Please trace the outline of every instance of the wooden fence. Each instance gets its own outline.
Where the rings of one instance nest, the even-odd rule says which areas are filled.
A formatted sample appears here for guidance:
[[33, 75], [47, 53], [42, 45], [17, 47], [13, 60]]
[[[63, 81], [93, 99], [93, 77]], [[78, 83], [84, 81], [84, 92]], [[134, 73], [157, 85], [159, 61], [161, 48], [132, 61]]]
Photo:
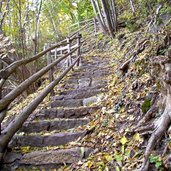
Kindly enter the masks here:
[[[19, 60], [13, 63], [0, 71], [0, 91], [2, 91], [4, 85], [9, 78], [15, 71], [18, 68], [26, 65], [37, 60], [45, 55], [47, 56], [47, 65], [41, 69], [25, 80], [17, 87], [10, 92], [1, 99], [0, 100], [0, 160], [1, 160], [5, 149], [15, 133], [19, 130], [30, 115], [37, 107], [49, 93], [54, 94], [53, 90], [56, 85], [62, 80], [69, 71], [73, 69], [75, 65], [79, 66], [81, 59], [81, 46], [83, 41], [81, 33], [87, 32], [87, 28], [93, 28], [91, 27], [97, 23], [93, 23], [94, 20], [89, 20], [84, 26], [80, 28], [75, 32], [70, 35], [69, 37], [62, 41], [55, 44], [49, 44], [49, 43], [44, 46], [44, 50], [36, 55], [30, 58]], [[6, 117], [6, 113], [11, 103], [17, 98], [34, 83], [46, 73], [49, 73], [50, 84], [31, 102], [18, 114], [16, 116], [13, 121], [9, 123], [7, 127], [2, 129], [1, 125], [3, 121]], [[67, 61], [67, 65], [65, 69], [58, 78], [54, 78], [54, 67], [62, 61]], [[97, 29], [96, 26], [92, 29], [92, 34], [97, 33]], [[91, 33], [89, 32], [86, 34], [88, 35]]]

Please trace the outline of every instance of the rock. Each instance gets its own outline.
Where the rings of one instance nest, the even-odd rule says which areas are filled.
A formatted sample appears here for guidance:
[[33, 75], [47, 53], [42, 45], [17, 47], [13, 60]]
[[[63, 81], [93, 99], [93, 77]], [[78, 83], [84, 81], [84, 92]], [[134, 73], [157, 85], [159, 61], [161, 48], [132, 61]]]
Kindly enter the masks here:
[[81, 99], [77, 99], [73, 100], [74, 99], [71, 99], [67, 100], [55, 100], [55, 101], [51, 103], [51, 106], [52, 108], [57, 107], [69, 107], [67, 108], [73, 107], [77, 107], [84, 106], [82, 104], [82, 100]]
[[78, 80], [79, 88], [84, 88], [89, 87], [91, 83], [91, 79], [89, 78], [83, 78]]
[[67, 119], [53, 120], [45, 121], [47, 120], [41, 121], [36, 121], [29, 123], [25, 123], [23, 127], [19, 130], [22, 132], [28, 133], [37, 132], [48, 131], [61, 130], [65, 130], [73, 128], [80, 126], [82, 126], [88, 123], [89, 121], [89, 119], [85, 119], [79, 118], [81, 119]]
[[99, 102], [102, 97], [103, 96], [98, 95], [100, 96], [94, 96], [89, 98], [83, 99], [83, 106], [89, 106], [93, 104], [94, 103]]
[[52, 151], [43, 152], [45, 151], [37, 151], [30, 153], [24, 155], [20, 162], [20, 164], [35, 165], [40, 165], [57, 164], [70, 164], [75, 163], [83, 159], [83, 158], [87, 158], [91, 151], [92, 151], [91, 149], [82, 147], [83, 148], [77, 147], [76, 148], [66, 149], [62, 149], [54, 151], [50, 150]]
[[55, 134], [46, 136], [35, 135], [21, 136], [14, 136], [14, 137], [10, 143], [9, 147], [22, 147], [26, 146], [35, 147], [55, 146], [63, 145], [73, 141], [79, 138], [84, 136], [86, 132], [82, 131], [83, 132], [77, 132], [71, 133], [73, 132], [59, 133]]

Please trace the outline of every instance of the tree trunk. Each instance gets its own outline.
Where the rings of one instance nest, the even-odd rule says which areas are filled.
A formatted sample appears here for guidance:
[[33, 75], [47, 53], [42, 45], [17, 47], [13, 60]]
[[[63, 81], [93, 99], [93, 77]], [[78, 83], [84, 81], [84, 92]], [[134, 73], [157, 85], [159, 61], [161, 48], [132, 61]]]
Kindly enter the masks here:
[[134, 15], [135, 13], [135, 9], [133, 3], [133, 2], [134, 1], [130, 0], [130, 6], [133, 13]]
[[39, 29], [40, 25], [40, 14], [42, 6], [42, 0], [41, 0], [38, 9], [37, 7], [36, 20], [36, 26], [35, 33], [35, 37], [34, 42], [35, 40], [35, 45], [34, 54], [36, 54], [38, 50], [39, 42], [39, 35], [40, 27]]
[[117, 22], [117, 14], [116, 9], [115, 0], [111, 0], [111, 4], [112, 14], [114, 24], [114, 28], [113, 26], [115, 33], [117, 30], [118, 25]]
[[114, 39], [114, 34], [111, 21], [109, 13], [110, 9], [110, 7], [108, 3], [109, 2], [105, 0], [101, 0], [103, 12], [105, 17], [108, 28], [110, 34]]
[[94, 0], [91, 0], [92, 5], [94, 10], [94, 12], [97, 18], [102, 29], [105, 34], [107, 34], [107, 30], [104, 24], [103, 25], [103, 21], [101, 19], [99, 14], [95, 3]]

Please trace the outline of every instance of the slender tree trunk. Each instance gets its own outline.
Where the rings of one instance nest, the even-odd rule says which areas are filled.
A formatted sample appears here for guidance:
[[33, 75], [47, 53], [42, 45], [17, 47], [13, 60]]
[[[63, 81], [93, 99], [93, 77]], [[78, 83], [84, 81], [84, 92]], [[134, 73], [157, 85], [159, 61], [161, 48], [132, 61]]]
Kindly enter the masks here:
[[94, 0], [95, 2], [96, 8], [97, 6], [97, 11], [102, 22], [104, 26], [105, 28], [106, 26], [106, 24], [105, 19], [101, 11], [99, 1], [98, 0]]
[[35, 38], [34, 42], [35, 40], [35, 46], [34, 53], [35, 55], [38, 51], [39, 43], [39, 35], [40, 27], [39, 29], [40, 25], [40, 14], [42, 6], [42, 0], [41, 0], [39, 6], [37, 10], [36, 19], [36, 23], [35, 34]]
[[116, 33], [118, 25], [117, 24], [117, 14], [116, 9], [115, 0], [111, 0], [111, 2], [112, 14], [114, 25], [114, 30]]
[[112, 37], [114, 37], [114, 34], [112, 26], [111, 19], [109, 14], [110, 8], [108, 3], [109, 2], [105, 0], [101, 0], [103, 12], [105, 17], [109, 32]]
[[2, 10], [2, 6], [4, 1], [2, 0], [1, 0], [0, 5], [0, 30], [2, 30], [3, 23], [6, 16], [9, 11], [9, 4], [10, 0], [7, 0], [6, 3], [4, 10], [5, 9], [3, 14]]
[[130, 6], [133, 13], [134, 15], [135, 13], [135, 9], [133, 3], [133, 1], [132, 0], [128, 0], [130, 1]]
[[97, 18], [102, 29], [105, 34], [107, 34], [107, 30], [103, 23], [103, 21], [101, 19], [99, 14], [95, 3], [94, 0], [91, 0], [92, 5], [94, 10], [94, 12]]

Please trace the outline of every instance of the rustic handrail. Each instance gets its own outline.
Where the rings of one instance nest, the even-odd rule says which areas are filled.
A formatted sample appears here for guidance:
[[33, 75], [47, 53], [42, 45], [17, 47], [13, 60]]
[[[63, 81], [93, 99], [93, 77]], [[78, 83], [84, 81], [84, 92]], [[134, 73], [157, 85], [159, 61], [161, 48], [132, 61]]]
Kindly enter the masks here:
[[79, 29], [73, 33], [72, 34], [71, 36], [70, 34], [70, 38], [71, 38], [76, 35], [76, 34], [84, 29], [89, 26], [93, 25], [94, 23], [93, 22], [89, 22], [89, 23]]
[[25, 65], [38, 59], [44, 55], [48, 52], [60, 46], [68, 44], [66, 43], [56, 43], [58, 44], [54, 45], [51, 47], [45, 50], [30, 58], [17, 61], [13, 63], [4, 69], [2, 70], [0, 70], [0, 78], [7, 79], [15, 70], [16, 69], [22, 65]]
[[81, 21], [71, 25], [69, 28], [71, 28], [75, 26], [76, 25], [84, 23], [91, 21], [92, 21], [92, 18], [87, 20]]
[[79, 57], [78, 57], [69, 68], [68, 68], [57, 78], [46, 87], [31, 103], [25, 107], [22, 111], [14, 120], [14, 121], [9, 124], [5, 130], [4, 129], [1, 135], [1, 139], [2, 141], [0, 143], [1, 144], [0, 149], [0, 160], [1, 160], [3, 155], [3, 151], [6, 146], [10, 141], [11, 139], [17, 131], [21, 128], [23, 124], [30, 115], [37, 107], [50, 92], [63, 78], [68, 72], [72, 69], [79, 59]]
[[52, 63], [41, 69], [41, 70], [34, 74], [30, 77], [21, 83], [18, 87], [13, 90], [2, 99], [0, 101], [0, 111], [4, 109], [17, 97], [24, 91], [28, 88], [28, 86], [35, 82], [36, 80], [47, 72], [61, 61], [77, 50], [80, 47], [77, 47], [77, 48], [71, 51], [71, 52], [56, 60]]

